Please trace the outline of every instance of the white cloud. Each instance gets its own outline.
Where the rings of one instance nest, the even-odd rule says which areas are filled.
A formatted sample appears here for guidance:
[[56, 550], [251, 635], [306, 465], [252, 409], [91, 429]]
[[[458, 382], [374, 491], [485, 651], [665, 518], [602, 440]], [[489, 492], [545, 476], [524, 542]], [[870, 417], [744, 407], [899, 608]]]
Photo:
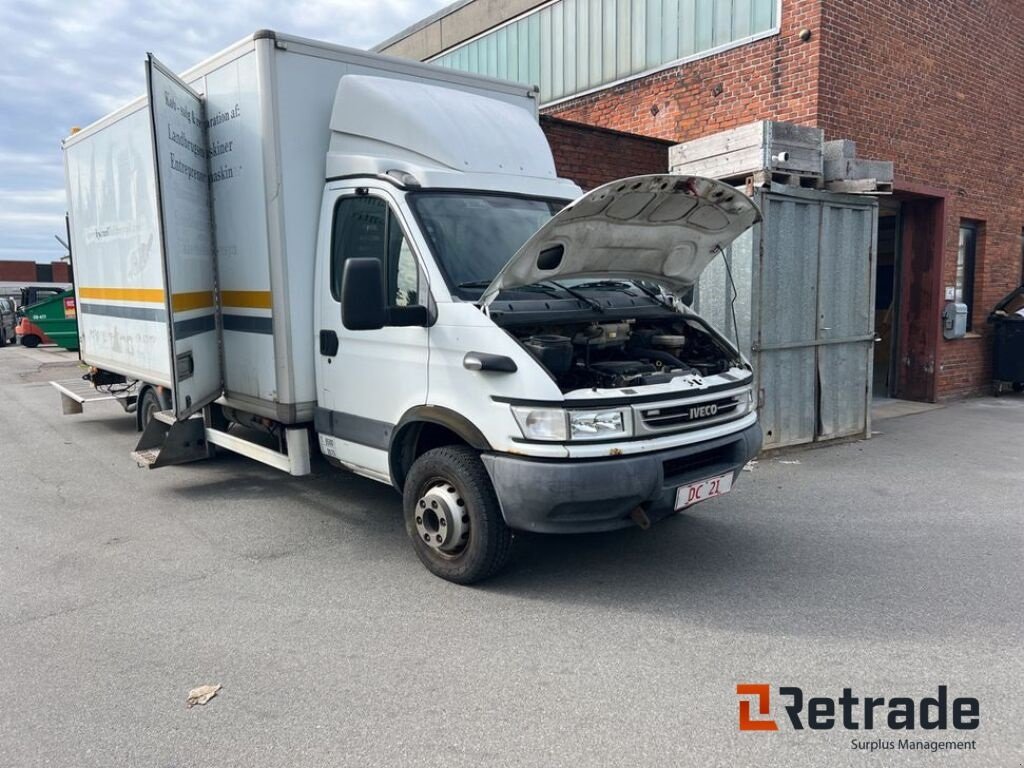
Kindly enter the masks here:
[[150, 50], [173, 69], [182, 70], [259, 28], [268, 28], [366, 49], [446, 4], [450, 0], [296, 0], [287, 4], [268, 0], [242, 0], [213, 8], [208, 0], [109, 0], [8, 0], [0, 2], [0, 29], [4, 29], [4, 53], [0, 60], [0, 213], [0, 258], [59, 258], [61, 250], [51, 235], [64, 230], [63, 161], [59, 143], [72, 126], [85, 126], [144, 92], [143, 59]]

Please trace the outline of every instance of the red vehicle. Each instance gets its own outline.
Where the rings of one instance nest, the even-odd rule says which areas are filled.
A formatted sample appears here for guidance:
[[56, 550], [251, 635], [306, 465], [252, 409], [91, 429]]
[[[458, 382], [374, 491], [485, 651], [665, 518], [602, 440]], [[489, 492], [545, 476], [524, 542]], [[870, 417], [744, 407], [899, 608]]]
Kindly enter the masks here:
[[31, 348], [39, 346], [41, 344], [54, 344], [55, 342], [48, 336], [35, 324], [23, 316], [20, 319], [16, 331], [18, 339], [23, 346]]

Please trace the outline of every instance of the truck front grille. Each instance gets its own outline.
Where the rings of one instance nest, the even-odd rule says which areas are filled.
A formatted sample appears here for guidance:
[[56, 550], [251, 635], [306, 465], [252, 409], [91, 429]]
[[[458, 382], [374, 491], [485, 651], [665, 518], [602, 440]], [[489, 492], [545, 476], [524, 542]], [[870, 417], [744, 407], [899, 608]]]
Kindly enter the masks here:
[[646, 427], [653, 429], [660, 429], [675, 426], [688, 425], [725, 415], [737, 409], [739, 402], [738, 397], [734, 397], [705, 403], [685, 404], [666, 407], [649, 408], [641, 411], [641, 417]]
[[647, 434], [658, 434], [691, 430], [730, 421], [745, 415], [748, 411], [749, 396], [747, 390], [739, 392], [733, 391], [722, 397], [696, 397], [684, 400], [678, 400], [641, 406], [634, 406], [635, 420], [639, 432]]

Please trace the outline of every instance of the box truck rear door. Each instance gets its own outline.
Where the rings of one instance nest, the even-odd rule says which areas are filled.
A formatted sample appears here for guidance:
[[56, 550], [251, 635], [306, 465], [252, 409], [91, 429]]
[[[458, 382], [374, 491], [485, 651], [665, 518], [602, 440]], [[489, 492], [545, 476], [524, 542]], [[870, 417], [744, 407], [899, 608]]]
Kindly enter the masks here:
[[179, 419], [187, 418], [220, 396], [223, 382], [219, 315], [216, 299], [216, 271], [209, 177], [204, 100], [149, 53], [146, 66], [149, 104], [155, 161], [160, 243], [165, 285], [164, 297], [167, 310], [175, 416]]

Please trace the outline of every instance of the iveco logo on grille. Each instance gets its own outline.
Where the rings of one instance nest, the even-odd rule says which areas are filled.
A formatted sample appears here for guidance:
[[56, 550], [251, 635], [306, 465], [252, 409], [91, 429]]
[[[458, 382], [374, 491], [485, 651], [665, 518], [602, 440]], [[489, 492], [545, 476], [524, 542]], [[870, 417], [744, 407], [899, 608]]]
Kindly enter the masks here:
[[709, 404], [694, 406], [689, 409], [689, 419], [692, 420], [711, 417], [716, 415], [718, 411], [718, 403], [711, 403]]

